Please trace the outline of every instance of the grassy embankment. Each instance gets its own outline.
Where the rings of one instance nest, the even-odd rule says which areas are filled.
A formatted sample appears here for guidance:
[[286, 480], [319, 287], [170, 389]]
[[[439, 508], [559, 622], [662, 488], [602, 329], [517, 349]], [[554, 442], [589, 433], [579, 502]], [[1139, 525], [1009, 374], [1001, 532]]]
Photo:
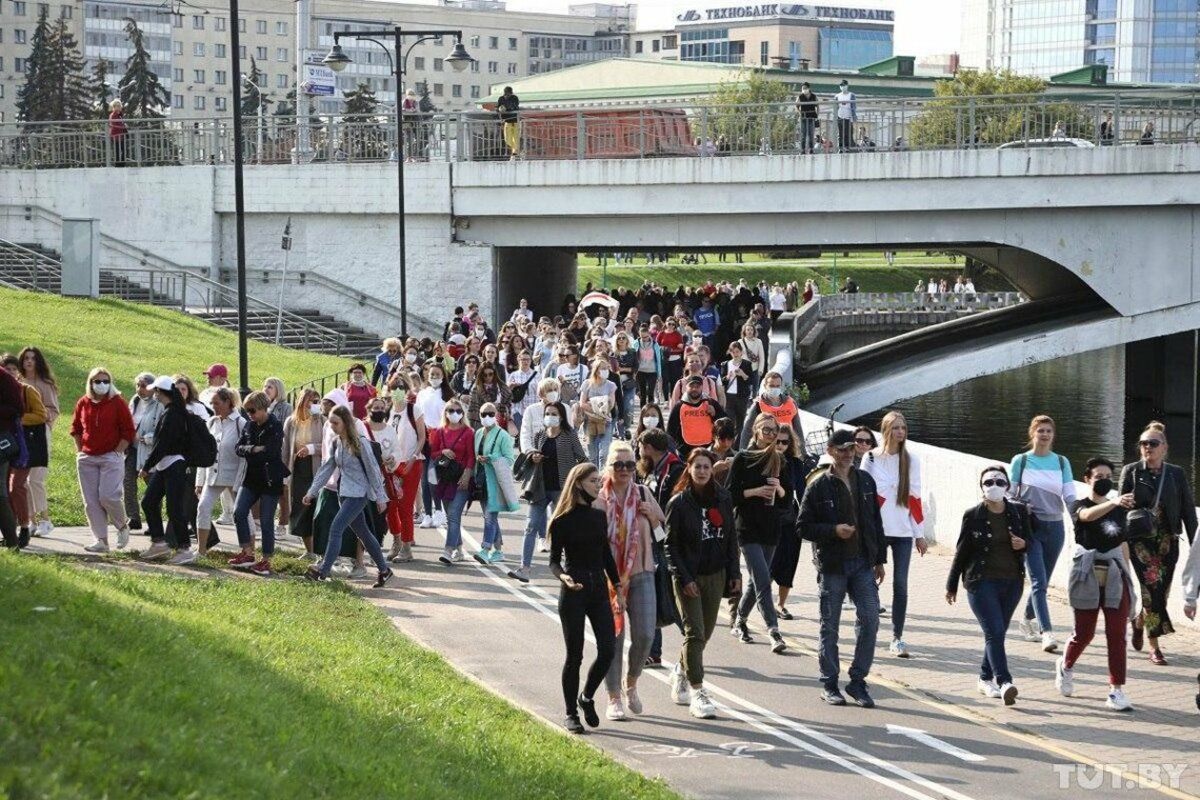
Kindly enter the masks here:
[[455, 672], [442, 658], [399, 635], [383, 614], [349, 591], [292, 580], [197, 579], [82, 567], [65, 559], [12, 554], [0, 552], [0, 636], [6, 656], [0, 660], [0, 798], [154, 798], [471, 798], [671, 798], [672, 791], [615, 763], [583, 743], [554, 732]]
[[[74, 445], [69, 435], [71, 411], [82, 393], [89, 369], [99, 365], [111, 370], [118, 389], [128, 398], [132, 393], [134, 376], [145, 370], [155, 374], [184, 372], [203, 388], [203, 371], [214, 361], [229, 364], [233, 381], [237, 379], [237, 336], [179, 312], [110, 299], [80, 300], [0, 288], [0, 352], [17, 353], [25, 344], [41, 347], [58, 379], [62, 416], [54, 429], [48, 486], [52, 520], [57, 524], [79, 525], [85, 523], [74, 467]], [[278, 376], [288, 387], [347, 367], [346, 360], [250, 341], [249, 346], [250, 387], [260, 388], [265, 377]]]

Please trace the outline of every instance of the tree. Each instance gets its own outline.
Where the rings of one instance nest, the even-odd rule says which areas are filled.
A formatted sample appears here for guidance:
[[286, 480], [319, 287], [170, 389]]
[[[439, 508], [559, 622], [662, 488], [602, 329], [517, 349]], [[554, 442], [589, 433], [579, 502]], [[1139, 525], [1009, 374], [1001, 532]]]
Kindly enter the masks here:
[[38, 21], [32, 36], [30, 54], [26, 60], [24, 85], [18, 90], [17, 107], [18, 118], [23, 121], [36, 121], [48, 119], [46, 112], [48, 97], [44, 73], [48, 58], [48, 41], [50, 37], [50, 28], [47, 19], [48, 5], [42, 5]]
[[242, 109], [241, 113], [244, 118], [257, 116], [259, 112], [259, 105], [262, 104], [264, 115], [273, 101], [269, 94], [263, 91], [266, 84], [267, 75], [258, 68], [255, 58], [251, 57], [251, 71], [244, 79], [249, 83], [254, 84], [254, 88], [244, 88], [242, 96]]
[[56, 77], [53, 112], [59, 120], [83, 120], [91, 117], [90, 89], [85, 72], [85, 61], [79, 50], [77, 42], [67, 26], [67, 20], [60, 18], [52, 30], [50, 41], [50, 51], [55, 62]]
[[386, 134], [378, 119], [378, 102], [374, 93], [366, 83], [359, 83], [355, 90], [345, 93], [345, 103], [344, 120], [346, 124], [346, 150], [351, 157], [360, 158], [382, 158], [387, 152], [387, 139]]
[[787, 149], [793, 146], [795, 141], [796, 118], [790, 103], [790, 91], [785, 83], [767, 78], [760, 70], [749, 70], [741, 73], [720, 85], [712, 100], [714, 108], [708, 124], [709, 128], [705, 135], [712, 140], [720, 140], [735, 151]]
[[935, 83], [934, 97], [908, 126], [908, 144], [914, 147], [943, 147], [950, 145], [994, 146], [1021, 138], [1049, 138], [1061, 122], [1068, 137], [1093, 138], [1094, 122], [1078, 108], [1066, 103], [1048, 102], [1044, 96], [1046, 82], [1040, 78], [1017, 75], [1008, 71], [959, 70], [954, 79]]
[[89, 92], [93, 116], [98, 119], [103, 119], [107, 116], [109, 104], [113, 98], [113, 92], [108, 80], [112, 65], [106, 59], [100, 58], [93, 67], [89, 84]]
[[150, 68], [150, 57], [145, 47], [143, 34], [134, 20], [129, 19], [124, 29], [134, 52], [126, 59], [126, 72], [119, 84], [120, 96], [127, 116], [147, 118], [161, 118], [170, 101], [169, 94], [159, 81], [158, 75]]

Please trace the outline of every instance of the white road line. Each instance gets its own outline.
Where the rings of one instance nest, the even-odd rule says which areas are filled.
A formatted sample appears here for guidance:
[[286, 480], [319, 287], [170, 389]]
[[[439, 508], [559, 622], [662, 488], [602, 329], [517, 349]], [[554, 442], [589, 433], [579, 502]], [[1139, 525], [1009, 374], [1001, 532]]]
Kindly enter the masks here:
[[[706, 681], [709, 691], [765, 718], [775, 725], [761, 721], [726, 704], [716, 704], [720, 710], [762, 732], [917, 800], [935, 800], [939, 798], [952, 798], [956, 800], [969, 800], [973, 799], [818, 732], [806, 726], [791, 721]], [[482, 565], [472, 559], [471, 565], [491, 581], [559, 624], [557, 612], [520, 591], [499, 570]], [[796, 737], [776, 726], [786, 727], [850, 756], [867, 762], [932, 791], [934, 795], [926, 795], [912, 787], [870, 770], [842, 756], [818, 747], [811, 742]], [[656, 671], [643, 673], [667, 685], [671, 682], [669, 676]], [[524, 586], [548, 601], [555, 602], [545, 591], [531, 583]], [[474, 548], [478, 547], [477, 541], [463, 530], [463, 539]], [[596, 642], [589, 630], [585, 636], [589, 641]]]
[[905, 736], [915, 741], [933, 748], [943, 753], [964, 761], [973, 762], [982, 762], [987, 760], [985, 757], [965, 750], [931, 735], [923, 730], [892, 724], [887, 724], [886, 729], [889, 734]]

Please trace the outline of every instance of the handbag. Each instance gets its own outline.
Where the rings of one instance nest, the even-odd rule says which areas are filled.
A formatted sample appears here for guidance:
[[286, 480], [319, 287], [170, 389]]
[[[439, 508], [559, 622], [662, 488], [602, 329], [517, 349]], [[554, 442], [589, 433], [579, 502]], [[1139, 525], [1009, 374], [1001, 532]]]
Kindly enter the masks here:
[[[465, 467], [455, 459], [441, 453], [434, 463], [434, 470], [437, 482], [440, 485], [456, 483], [461, 479]], [[458, 439], [456, 443], [462, 440]]]
[[526, 395], [530, 384], [539, 372], [535, 369], [524, 383], [512, 386], [511, 389], [511, 403], [518, 404], [522, 402]]
[[656, 591], [656, 627], [661, 628], [681, 624], [675, 599], [673, 582], [667, 564], [665, 549], [661, 543], [655, 542], [652, 546], [655, 562], [654, 583]]
[[[486, 473], [486, 465], [477, 460], [475, 467], [471, 492], [471, 500], [478, 503], [482, 506], [487, 502], [488, 495]], [[488, 454], [489, 459], [494, 455], [496, 443], [499, 437], [499, 428], [497, 428]], [[481, 440], [476, 456], [484, 456], [483, 447], [487, 438], [486, 434]]]
[[1126, 518], [1126, 538], [1131, 542], [1148, 538], [1153, 535], [1155, 527], [1154, 520], [1154, 514], [1159, 505], [1166, 474], [1166, 465], [1164, 464], [1159, 478], [1158, 485], [1154, 501], [1150, 507], [1133, 509], [1128, 512]]
[[515, 481], [519, 483], [526, 483], [532, 476], [536, 465], [532, 458], [532, 451], [521, 451], [516, 458], [513, 467], [513, 476]]

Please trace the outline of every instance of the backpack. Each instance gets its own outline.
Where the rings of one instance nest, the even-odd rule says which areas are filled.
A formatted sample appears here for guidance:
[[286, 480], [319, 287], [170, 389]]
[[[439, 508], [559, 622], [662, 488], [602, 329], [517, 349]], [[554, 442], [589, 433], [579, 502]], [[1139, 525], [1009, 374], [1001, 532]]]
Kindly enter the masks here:
[[217, 459], [217, 442], [207, 426], [207, 422], [196, 415], [185, 411], [187, 430], [187, 442], [185, 454], [185, 462], [188, 467], [195, 468], [207, 468], [213, 466]]

